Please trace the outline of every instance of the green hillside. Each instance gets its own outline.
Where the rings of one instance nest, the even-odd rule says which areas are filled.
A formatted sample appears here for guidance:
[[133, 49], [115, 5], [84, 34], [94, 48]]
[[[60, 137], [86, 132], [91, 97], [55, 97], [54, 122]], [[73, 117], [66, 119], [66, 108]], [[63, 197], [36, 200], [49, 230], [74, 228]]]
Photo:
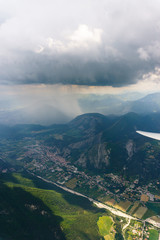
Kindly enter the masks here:
[[0, 237], [3, 239], [22, 240], [29, 240], [58, 239], [74, 240], [78, 239], [85, 240], [91, 239], [94, 240], [102, 239], [99, 233], [97, 223], [100, 216], [106, 215], [103, 211], [93, 207], [88, 200], [57, 189], [53, 186], [35, 178], [29, 179], [28, 177], [17, 174], [0, 174], [0, 186], [1, 190], [0, 201]]

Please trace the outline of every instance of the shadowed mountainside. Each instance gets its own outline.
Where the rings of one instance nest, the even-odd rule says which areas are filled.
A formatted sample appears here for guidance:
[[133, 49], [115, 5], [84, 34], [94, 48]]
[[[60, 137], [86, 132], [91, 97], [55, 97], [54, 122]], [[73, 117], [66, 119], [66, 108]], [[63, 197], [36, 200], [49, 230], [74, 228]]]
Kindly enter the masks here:
[[159, 113], [145, 115], [141, 115], [134, 113], [129, 113], [125, 115], [117, 117], [118, 116], [106, 116], [94, 113], [80, 115], [67, 124], [55, 125], [45, 127], [38, 125], [17, 125], [13, 127], [1, 127], [0, 128], [1, 139], [8, 139], [11, 141], [19, 141], [23, 140], [25, 145], [25, 139], [29, 138], [33, 141], [40, 141], [42, 145], [47, 146], [52, 148], [52, 152], [57, 156], [62, 157], [76, 166], [81, 169], [87, 169], [92, 171], [117, 172], [127, 175], [135, 175], [137, 174], [143, 177], [155, 177], [159, 176], [160, 164], [159, 158], [160, 154], [160, 147], [158, 141], [143, 137], [137, 134], [136, 130], [160, 132], [160, 126], [159, 121], [160, 117]]

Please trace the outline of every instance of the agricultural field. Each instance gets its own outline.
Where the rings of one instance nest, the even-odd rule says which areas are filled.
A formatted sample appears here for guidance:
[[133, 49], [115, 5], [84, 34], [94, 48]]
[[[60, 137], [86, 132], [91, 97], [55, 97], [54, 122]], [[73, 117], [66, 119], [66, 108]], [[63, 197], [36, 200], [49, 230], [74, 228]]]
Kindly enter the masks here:
[[126, 212], [132, 204], [132, 202], [128, 201], [120, 201], [120, 202], [115, 204], [114, 207], [124, 212]]
[[112, 198], [110, 198], [106, 200], [105, 199], [104, 203], [110, 206], [114, 206], [116, 203], [116, 201]]
[[134, 213], [138, 208], [140, 204], [139, 202], [135, 202], [131, 209], [130, 209], [128, 213], [131, 215], [134, 214]]
[[108, 200], [112, 198], [108, 195], [104, 195], [106, 196], [100, 196], [99, 195], [98, 200], [104, 203], [108, 201]]
[[134, 216], [140, 219], [142, 219], [142, 218], [147, 211], [148, 209], [145, 207], [140, 206], [136, 211], [134, 214]]
[[100, 217], [97, 223], [99, 230], [100, 234], [104, 237], [105, 240], [114, 240], [115, 238], [115, 232], [116, 232], [114, 228], [114, 222], [112, 218], [108, 216], [102, 216], [104, 217]]
[[77, 179], [76, 178], [72, 178], [72, 179], [65, 183], [66, 187], [73, 189], [75, 188], [77, 183]]
[[146, 205], [149, 209], [155, 212], [155, 215], [160, 215], [160, 203], [152, 203], [148, 202]]
[[159, 223], [160, 223], [160, 217], [158, 216], [152, 216], [151, 219]]
[[154, 229], [150, 229], [149, 232], [149, 240], [158, 240], [159, 238], [159, 232], [158, 231]]

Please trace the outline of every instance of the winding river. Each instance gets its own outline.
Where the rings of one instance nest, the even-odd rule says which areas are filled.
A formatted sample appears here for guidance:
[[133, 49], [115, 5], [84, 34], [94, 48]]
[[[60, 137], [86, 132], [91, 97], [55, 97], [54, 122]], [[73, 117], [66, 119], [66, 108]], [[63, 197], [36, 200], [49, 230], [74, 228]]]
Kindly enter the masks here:
[[117, 216], [123, 217], [129, 220], [125, 227], [123, 228], [126, 228], [130, 223], [130, 221], [131, 219], [140, 221], [144, 223], [144, 225], [146, 221], [147, 222], [158, 228], [160, 228], [160, 223], [154, 221], [153, 219], [149, 218], [145, 220], [138, 219], [126, 213], [122, 212], [119, 210], [111, 207], [107, 205], [97, 201], [85, 195], [72, 190], [64, 186], [60, 185], [55, 182], [47, 180], [40, 176], [35, 175], [35, 174], [28, 171], [31, 174], [46, 182], [54, 185], [58, 187], [59, 188], [63, 189], [63, 190], [75, 195], [77, 195], [83, 197], [87, 199], [94, 204], [99, 208], [101, 208], [106, 209], [112, 213]]

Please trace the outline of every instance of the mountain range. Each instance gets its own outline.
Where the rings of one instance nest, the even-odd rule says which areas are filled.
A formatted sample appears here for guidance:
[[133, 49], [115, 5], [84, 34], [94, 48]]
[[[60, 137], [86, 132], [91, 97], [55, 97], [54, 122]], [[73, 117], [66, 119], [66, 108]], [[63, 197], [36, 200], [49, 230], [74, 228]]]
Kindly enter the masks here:
[[[5, 126], [1, 125], [0, 127], [1, 145], [5, 139], [10, 139], [10, 146], [17, 141], [21, 142], [23, 140], [25, 146], [25, 142], [29, 138], [35, 141], [40, 141], [42, 145], [51, 148], [56, 157], [62, 157], [81, 170], [85, 169], [94, 172], [104, 172], [106, 173], [113, 172], [122, 174], [126, 176], [137, 176], [143, 179], [151, 179], [159, 177], [160, 167], [160, 146], [158, 141], [141, 136], [136, 133], [136, 130], [150, 131], [155, 132], [160, 132], [160, 126], [159, 121], [160, 117], [160, 113], [155, 113], [143, 115], [132, 113], [128, 113], [122, 116], [107, 116], [97, 113], [93, 113], [89, 114], [84, 114], [77, 117], [67, 124], [55, 124], [50, 126], [32, 125], [25, 125]], [[16, 155], [19, 150], [16, 149]]]
[[103, 96], [97, 95], [91, 95], [83, 96], [85, 97], [79, 99], [79, 103], [81, 107], [82, 110], [87, 113], [88, 112], [92, 111], [93, 112], [98, 112], [105, 115], [115, 114], [117, 115], [121, 115], [125, 114], [129, 112], [133, 112], [141, 114], [151, 113], [156, 112], [160, 112], [160, 93], [159, 92], [155, 93], [154, 93], [141, 97], [135, 93], [136, 94], [130, 96], [126, 94], [120, 95], [101, 95]]
[[19, 103], [19, 105], [16, 103], [11, 104], [10, 102], [0, 101], [0, 124], [14, 125], [17, 124], [39, 124], [48, 126], [54, 123], [66, 123], [79, 114], [96, 112], [107, 116], [112, 115], [121, 116], [127, 113], [132, 112], [140, 114], [146, 114], [160, 112], [160, 93], [156, 93], [150, 94], [146, 96], [136, 93], [126, 93], [121, 95], [114, 95], [108, 94], [102, 95], [88, 94], [80, 95], [76, 103], [76, 107], [68, 106], [62, 108], [59, 104], [55, 105], [52, 105], [52, 102], [38, 102], [38, 100], [33, 104], [26, 103], [25, 105]]

